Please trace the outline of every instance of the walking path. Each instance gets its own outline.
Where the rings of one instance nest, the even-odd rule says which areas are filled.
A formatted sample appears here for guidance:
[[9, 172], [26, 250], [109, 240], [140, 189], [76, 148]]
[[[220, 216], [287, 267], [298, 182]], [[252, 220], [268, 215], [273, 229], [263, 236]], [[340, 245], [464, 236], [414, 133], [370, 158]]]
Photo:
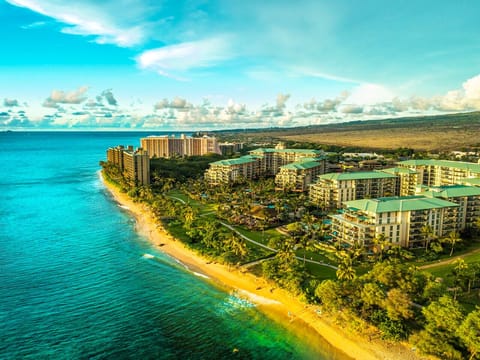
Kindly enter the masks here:
[[426, 269], [450, 264], [459, 259], [462, 259], [467, 256], [473, 254], [480, 252], [480, 248], [477, 248], [467, 253], [460, 255], [459, 255], [443, 260], [433, 263], [425, 265], [419, 267], [419, 269]]
[[[247, 241], [265, 249], [276, 253], [278, 252], [278, 250], [265, 245], [250, 238], [246, 236], [240, 232], [232, 226], [231, 225], [221, 221], [219, 221], [222, 225], [234, 232]], [[335, 266], [322, 262], [313, 260], [305, 259], [301, 257], [297, 256], [295, 256], [296, 259], [307, 262], [331, 268], [335, 270], [339, 269]], [[169, 197], [173, 199], [175, 199], [183, 204], [187, 203], [182, 199], [177, 197], [171, 196]], [[260, 260], [263, 261], [265, 260]]]
[[[232, 226], [228, 224], [221, 221], [219, 221], [222, 225], [233, 231], [243, 238], [243, 239], [263, 248], [276, 253], [279, 250], [267, 246], [248, 237], [241, 233], [236, 229]], [[305, 259], [301, 257], [297, 256], [295, 256], [296, 259], [310, 263], [312, 263], [331, 268], [337, 270], [338, 268], [332, 265], [326, 263], [313, 260]]]

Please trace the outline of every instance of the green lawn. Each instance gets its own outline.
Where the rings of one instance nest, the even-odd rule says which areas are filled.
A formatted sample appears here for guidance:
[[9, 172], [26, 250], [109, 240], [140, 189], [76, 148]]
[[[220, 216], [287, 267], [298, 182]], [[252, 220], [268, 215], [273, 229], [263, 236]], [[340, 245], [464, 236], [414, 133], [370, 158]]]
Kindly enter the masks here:
[[[440, 265], [430, 268], [424, 269], [422, 270], [427, 271], [433, 274], [433, 275], [437, 277], [446, 278], [447, 275], [450, 274], [455, 265], [455, 260], [454, 263], [444, 265]], [[468, 254], [463, 257], [463, 259], [467, 264], [478, 263], [480, 262], [480, 252], [477, 252], [472, 254]]]
[[198, 210], [200, 216], [202, 216], [206, 214], [215, 212], [216, 210], [216, 206], [218, 205], [212, 204], [206, 204], [199, 202], [201, 201], [194, 200], [190, 198], [185, 194], [178, 190], [173, 190], [169, 192], [167, 196], [168, 196], [174, 199], [180, 199], [186, 203], [190, 204], [194, 209]]
[[305, 265], [309, 273], [311, 274], [317, 279], [321, 281], [331, 279], [336, 279], [336, 270], [331, 268], [310, 263], [306, 263]]
[[[238, 225], [232, 225], [236, 230], [243, 235], [251, 239], [267, 246], [272, 239], [285, 239], [286, 236], [278, 232], [275, 228], [267, 229], [263, 231], [250, 230]], [[169, 197], [180, 199], [187, 202], [199, 212], [200, 216], [212, 217], [212, 219], [217, 219], [215, 212], [217, 204], [206, 204], [191, 199], [179, 190], [173, 190], [168, 193]], [[306, 263], [307, 270], [316, 278], [320, 280], [336, 278], [336, 270], [318, 264]], [[268, 256], [270, 252], [252, 243], [247, 242], [247, 246], [249, 250], [248, 258], [244, 262], [253, 261]], [[321, 251], [306, 251], [305, 256], [308, 259], [335, 265], [335, 262], [330, 254], [326, 254]], [[173, 235], [185, 241], [186, 237], [182, 226], [169, 226], [169, 230], [171, 230]], [[300, 249], [295, 252], [298, 257], [303, 258], [304, 254], [303, 250]]]

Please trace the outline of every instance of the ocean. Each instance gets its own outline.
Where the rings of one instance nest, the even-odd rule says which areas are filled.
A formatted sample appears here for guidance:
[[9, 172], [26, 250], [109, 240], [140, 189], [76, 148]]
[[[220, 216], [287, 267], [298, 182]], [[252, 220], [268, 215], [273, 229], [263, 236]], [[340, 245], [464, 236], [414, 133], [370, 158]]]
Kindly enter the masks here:
[[296, 359], [339, 359], [341, 355], [320, 338], [314, 335], [301, 338], [291, 327], [271, 320], [250, 303], [237, 297], [185, 268], [173, 259], [156, 250], [143, 238], [135, 232], [135, 222], [130, 214], [116, 204], [98, 178], [99, 160], [105, 160], [107, 147], [121, 144], [139, 146], [141, 137], [160, 133], [120, 132], [0, 132], [0, 139], [0, 353], [0, 359]]

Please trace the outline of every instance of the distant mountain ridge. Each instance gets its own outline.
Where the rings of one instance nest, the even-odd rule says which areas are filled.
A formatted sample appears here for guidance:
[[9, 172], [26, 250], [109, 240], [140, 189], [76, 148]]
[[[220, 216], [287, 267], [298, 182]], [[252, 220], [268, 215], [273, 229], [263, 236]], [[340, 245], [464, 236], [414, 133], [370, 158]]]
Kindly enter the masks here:
[[310, 142], [333, 145], [346, 146], [353, 146], [368, 149], [388, 149], [406, 147], [418, 150], [439, 151], [470, 149], [480, 148], [480, 112], [476, 112], [436, 115], [395, 118], [389, 118], [377, 120], [363, 120], [331, 124], [306, 126], [290, 128], [276, 128], [220, 131], [219, 134], [227, 134], [242, 133], [247, 134], [251, 137], [267, 137], [296, 141]]

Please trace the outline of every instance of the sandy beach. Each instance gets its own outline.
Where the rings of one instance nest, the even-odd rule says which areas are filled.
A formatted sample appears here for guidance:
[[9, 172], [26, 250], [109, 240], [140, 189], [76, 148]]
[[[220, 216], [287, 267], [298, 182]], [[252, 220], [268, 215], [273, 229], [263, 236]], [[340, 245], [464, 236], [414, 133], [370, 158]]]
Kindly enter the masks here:
[[115, 200], [122, 208], [129, 211], [136, 219], [136, 230], [150, 241], [155, 247], [186, 265], [190, 270], [209, 278], [205, 281], [211, 281], [220, 287], [228, 291], [234, 290], [239, 296], [247, 298], [268, 316], [297, 332], [302, 337], [314, 342], [316, 337], [311, 334], [319, 335], [335, 348], [347, 355], [338, 354], [338, 359], [349, 358], [367, 360], [372, 359], [412, 359], [423, 359], [408, 347], [401, 344], [391, 344], [378, 339], [372, 340], [364, 339], [337, 326], [331, 319], [317, 313], [318, 307], [301, 302], [286, 291], [273, 286], [263, 279], [237, 269], [211, 262], [196, 254], [171, 236], [161, 227], [155, 221], [148, 209], [144, 204], [134, 202], [125, 194], [120, 192], [117, 188], [101, 179]]

